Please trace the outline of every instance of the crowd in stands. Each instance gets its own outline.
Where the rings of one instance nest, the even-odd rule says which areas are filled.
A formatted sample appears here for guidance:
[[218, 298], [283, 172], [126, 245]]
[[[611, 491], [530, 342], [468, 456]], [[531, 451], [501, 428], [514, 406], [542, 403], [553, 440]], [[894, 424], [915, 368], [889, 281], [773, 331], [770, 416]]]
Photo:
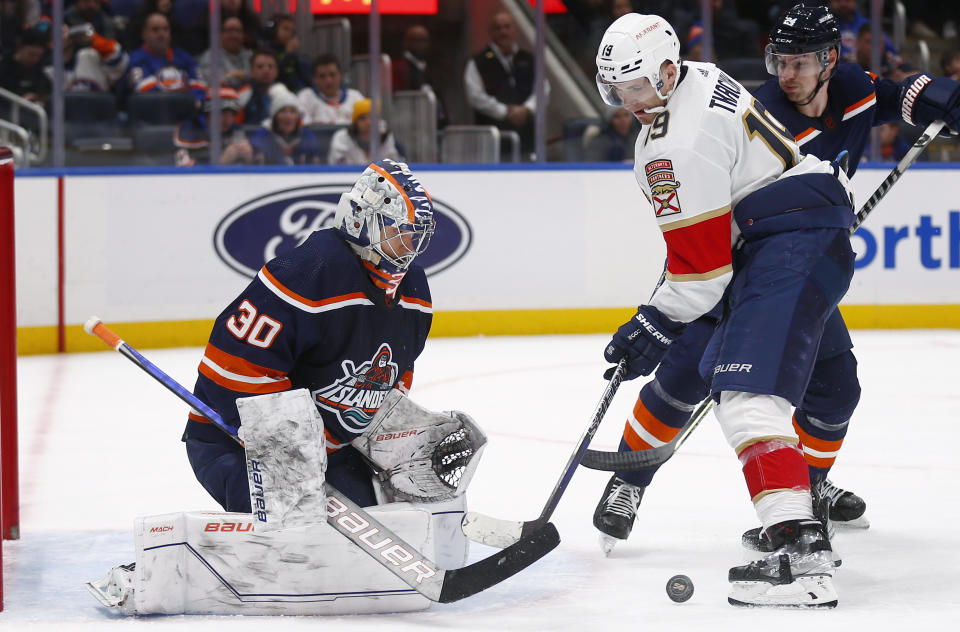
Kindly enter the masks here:
[[[220, 86], [222, 153], [211, 162], [225, 164], [359, 164], [368, 161], [372, 130], [371, 100], [346, 81], [350, 61], [325, 52], [309, 59], [302, 55], [294, 17], [280, 12], [264, 23], [249, 0], [221, 0], [220, 39], [214, 50], [209, 41], [209, 13], [207, 0], [66, 0], [63, 25], [64, 89], [69, 92], [97, 92], [113, 96], [120, 118], [131, 116], [133, 102], [144, 93], [180, 93], [192, 96], [194, 106], [170, 123], [170, 163], [183, 166], [209, 164], [211, 86], [217, 74]], [[521, 159], [529, 160], [534, 150], [534, 121], [538, 110], [534, 55], [518, 43], [516, 23], [510, 12], [495, 11], [489, 21], [489, 41], [478, 51], [461, 51], [460, 68], [450, 73], [449, 52], [434, 50], [429, 26], [406, 21], [391, 63], [392, 89], [431, 92], [437, 105], [437, 129], [453, 124], [491, 125], [501, 129], [504, 147], [517, 138]], [[548, 24], [591, 80], [598, 41], [610, 22], [629, 11], [664, 15], [678, 30], [684, 59], [709, 59], [726, 68], [749, 68], [754, 82], [766, 80], [762, 59], [768, 29], [779, 14], [799, 0], [711, 0], [713, 48], [705, 55], [700, 0], [567, 0], [567, 13], [548, 15]], [[50, 110], [53, 28], [50, 3], [43, 0], [0, 0], [0, 87]], [[824, 0], [841, 22], [843, 58], [897, 81], [917, 71], [885, 36], [880, 68], [870, 68], [872, 29], [867, 17], [870, 3], [863, 0]], [[563, 159], [630, 163], [639, 126], [629, 112], [620, 110], [576, 127], [579, 145]], [[942, 74], [960, 78], [960, 49], [957, 38], [960, 3], [917, 0], [907, 3], [910, 36], [938, 41]], [[404, 160], [404, 139], [395, 137], [385, 117], [377, 117], [380, 155]], [[882, 155], [896, 159], [909, 143], [894, 125], [884, 133]], [[457, 117], [449, 106], [450, 96], [464, 107]], [[545, 81], [542, 93], [549, 109], [551, 84]]]

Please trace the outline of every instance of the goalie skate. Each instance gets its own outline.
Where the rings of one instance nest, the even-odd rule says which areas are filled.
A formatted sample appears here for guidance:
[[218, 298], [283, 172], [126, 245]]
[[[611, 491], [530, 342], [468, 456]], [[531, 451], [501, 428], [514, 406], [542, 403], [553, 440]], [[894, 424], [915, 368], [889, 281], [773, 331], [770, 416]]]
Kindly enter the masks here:
[[772, 526], [768, 531], [775, 550], [761, 559], [746, 565], [730, 568], [729, 575], [731, 590], [727, 601], [732, 605], [746, 607], [834, 608], [838, 602], [832, 581], [833, 568], [837, 566], [824, 525], [816, 520], [793, 520]]
[[135, 567], [135, 563], [113, 567], [105, 577], [99, 580], [93, 580], [85, 584], [91, 594], [106, 607], [120, 607], [125, 613], [127, 607], [132, 610], [132, 597], [134, 592], [133, 583], [133, 571]]
[[609, 555], [617, 543], [627, 539], [632, 529], [645, 488], [629, 484], [615, 475], [609, 480], [601, 499], [596, 508], [593, 519], [593, 524], [600, 532], [600, 545], [605, 555]]

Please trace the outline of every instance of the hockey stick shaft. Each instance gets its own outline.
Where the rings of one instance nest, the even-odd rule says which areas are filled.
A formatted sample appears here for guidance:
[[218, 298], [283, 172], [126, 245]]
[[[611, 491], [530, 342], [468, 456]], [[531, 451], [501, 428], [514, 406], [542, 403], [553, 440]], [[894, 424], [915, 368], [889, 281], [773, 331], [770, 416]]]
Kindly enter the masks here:
[[612, 452], [587, 450], [581, 464], [585, 467], [597, 470], [616, 472], [624, 472], [655, 468], [660, 466], [671, 458], [702, 421], [715, 404], [713, 398], [708, 398], [701, 402], [681, 431], [672, 442], [651, 449], [621, 452]]
[[174, 379], [168, 375], [129, 345], [95, 316], [89, 319], [84, 325], [84, 329], [87, 333], [98, 337], [108, 345], [126, 357], [159, 382], [181, 400], [212, 421], [222, 430], [237, 442], [241, 443], [236, 430], [225, 424], [217, 413], [187, 390]]
[[506, 547], [533, 533], [548, 522], [579, 465], [609, 406], [623, 379], [626, 369], [626, 358], [620, 360], [603, 393], [592, 415], [590, 423], [582, 435], [575, 450], [570, 456], [539, 517], [535, 520], [522, 522], [497, 519], [477, 512], [466, 512], [462, 522], [462, 530], [471, 540], [496, 547]]
[[[482, 591], [519, 572], [544, 556], [559, 544], [559, 535], [552, 524], [546, 524], [534, 533], [528, 534], [514, 545], [494, 555], [459, 569], [443, 570], [428, 558], [396, 535], [334, 487], [326, 483], [328, 524], [412, 588], [432, 601], [447, 603], [467, 597]], [[83, 326], [87, 332], [98, 337], [157, 380], [184, 402], [205, 415], [219, 428], [234, 440], [240, 442], [236, 430], [224, 423], [220, 415], [121, 339], [97, 318], [93, 317]]]
[[945, 124], [942, 120], [930, 123], [901, 160], [881, 183], [867, 201], [857, 213], [854, 223], [848, 231], [852, 236], [867, 217], [876, 207], [902, 175], [917, 159], [924, 150], [943, 128]]

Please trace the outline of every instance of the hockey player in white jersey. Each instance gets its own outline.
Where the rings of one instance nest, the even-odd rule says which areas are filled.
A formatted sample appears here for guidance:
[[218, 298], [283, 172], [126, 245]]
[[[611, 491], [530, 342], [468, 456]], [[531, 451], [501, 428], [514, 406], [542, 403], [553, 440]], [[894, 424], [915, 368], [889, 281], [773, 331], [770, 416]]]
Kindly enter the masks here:
[[[664, 277], [649, 300], [614, 335], [604, 354], [610, 363], [628, 358], [628, 379], [651, 373], [688, 324], [714, 309], [722, 315], [699, 368], [718, 403], [716, 414], [727, 440], [740, 459], [749, 494], [775, 551], [755, 563], [730, 569], [730, 604], [745, 606], [835, 607], [838, 600], [831, 581], [835, 561], [824, 525], [814, 518], [808, 470], [790, 419], [808, 384], [824, 323], [846, 291], [852, 276], [854, 256], [846, 233], [854, 218], [848, 182], [839, 164], [802, 156], [792, 136], [739, 84], [712, 64], [680, 62], [678, 38], [670, 24], [660, 16], [627, 14], [608, 27], [597, 53], [597, 87], [608, 104], [628, 108], [644, 126], [636, 146], [635, 175], [666, 241], [667, 261]], [[608, 488], [612, 503], [633, 501], [617, 497], [617, 474]]]

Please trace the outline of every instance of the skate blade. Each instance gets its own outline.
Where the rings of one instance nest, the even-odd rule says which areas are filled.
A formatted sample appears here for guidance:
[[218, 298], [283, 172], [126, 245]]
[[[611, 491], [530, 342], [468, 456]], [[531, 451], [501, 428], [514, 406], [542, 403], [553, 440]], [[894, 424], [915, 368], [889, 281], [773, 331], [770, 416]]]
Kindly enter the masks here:
[[127, 596], [119, 593], [108, 593], [107, 588], [109, 584], [109, 576], [101, 580], [97, 580], [86, 582], [85, 585], [91, 594], [104, 606], [110, 608], [119, 607]]
[[824, 574], [797, 577], [793, 583], [782, 585], [775, 585], [760, 581], [742, 581], [732, 582], [728, 601], [731, 605], [741, 607], [806, 608], [835, 608], [838, 603], [837, 595], [834, 589], [831, 576]]
[[861, 516], [851, 521], [832, 521], [833, 525], [838, 528], [849, 529], [867, 529], [871, 526], [869, 521], [865, 516]]
[[599, 544], [605, 556], [609, 556], [617, 544], [623, 540], [612, 537], [603, 533], [599, 533]]

